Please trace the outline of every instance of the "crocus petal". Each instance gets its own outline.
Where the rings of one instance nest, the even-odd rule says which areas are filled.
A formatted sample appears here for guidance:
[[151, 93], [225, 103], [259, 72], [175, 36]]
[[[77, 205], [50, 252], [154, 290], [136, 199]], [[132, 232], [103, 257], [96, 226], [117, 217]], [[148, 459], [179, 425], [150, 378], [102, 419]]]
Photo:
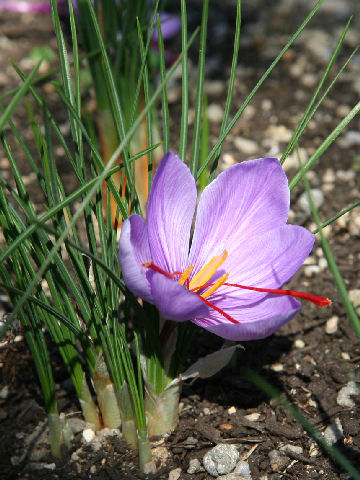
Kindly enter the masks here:
[[133, 215], [124, 221], [119, 242], [119, 260], [123, 275], [124, 280], [126, 285], [133, 294], [153, 304], [153, 302], [148, 281], [145, 274], [146, 270], [142, 264], [150, 261], [151, 257], [148, 239], [146, 223], [142, 217], [138, 215]]
[[264, 158], [243, 162], [233, 166], [222, 173], [209, 185], [205, 188], [201, 196], [198, 208], [192, 246], [190, 254], [190, 263], [195, 265], [194, 273], [215, 255], [227, 250], [230, 257], [234, 251], [239, 250], [239, 244], [245, 245], [250, 244], [258, 237], [285, 224], [287, 220], [289, 207], [289, 191], [287, 178], [278, 160], [274, 158]]
[[[160, 14], [161, 31], [164, 40], [170, 39], [174, 36], [180, 31], [181, 27], [181, 22], [179, 17], [170, 14], [163, 12], [165, 13]], [[152, 37], [156, 42], [158, 39], [158, 32], [156, 26], [155, 26]]]
[[294, 317], [301, 308], [301, 304], [293, 298], [289, 297], [272, 296], [263, 300], [256, 305], [248, 308], [240, 308], [236, 311], [225, 311], [241, 323], [235, 324], [229, 322], [216, 311], [212, 311], [210, 316], [206, 318], [197, 318], [194, 323], [219, 336], [225, 339], [236, 341], [243, 341], [259, 339], [269, 336]]
[[178, 282], [168, 278], [160, 273], [153, 272], [149, 272], [148, 276], [151, 287], [151, 293], [155, 304], [164, 319], [184, 322], [182, 321], [190, 320], [196, 317], [201, 317], [209, 314], [209, 310], [205, 303], [195, 294], [188, 290]]
[[153, 263], [170, 273], [186, 269], [187, 265], [191, 226], [196, 206], [197, 192], [194, 178], [185, 164], [172, 152], [168, 152], [161, 161], [153, 180], [147, 208], [147, 217], [149, 241]]
[[[313, 248], [315, 236], [303, 227], [292, 225], [285, 225], [255, 238], [250, 242], [239, 242], [238, 250], [232, 252], [221, 267], [230, 273], [228, 283], [239, 284], [255, 287], [270, 288], [280, 288], [292, 277], [301, 266]], [[256, 301], [267, 294], [255, 294], [251, 291], [229, 286], [223, 286], [219, 292], [226, 300], [220, 302], [219, 308], [224, 308], [225, 304], [232, 308], [232, 305], [242, 305]]]

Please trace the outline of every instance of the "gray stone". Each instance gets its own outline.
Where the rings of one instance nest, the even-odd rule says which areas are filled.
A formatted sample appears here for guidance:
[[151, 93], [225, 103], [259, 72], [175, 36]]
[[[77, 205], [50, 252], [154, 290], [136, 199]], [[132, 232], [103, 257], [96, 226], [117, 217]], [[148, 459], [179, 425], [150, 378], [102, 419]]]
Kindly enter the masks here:
[[189, 466], [187, 470], [187, 473], [190, 474], [198, 473], [202, 469], [200, 461], [196, 458], [189, 460]]
[[360, 289], [353, 289], [349, 291], [349, 298], [350, 300], [353, 304], [355, 308], [359, 307], [360, 305]]
[[[306, 214], [309, 215], [311, 214], [311, 210], [310, 203], [309, 201], [307, 192], [303, 192], [300, 197], [298, 201], [299, 208]], [[323, 192], [319, 189], [314, 189], [310, 190], [311, 195], [316, 208], [318, 208], [323, 204], [324, 200], [324, 196]]]
[[178, 480], [180, 478], [182, 471], [181, 467], [174, 469], [169, 472], [168, 480]]
[[336, 418], [334, 422], [329, 425], [325, 430], [324, 433], [324, 437], [326, 441], [329, 445], [332, 445], [336, 443], [342, 438], [344, 434], [343, 432], [343, 428], [339, 418]]
[[257, 143], [255, 141], [238, 136], [234, 138], [234, 144], [237, 149], [243, 153], [249, 155], [251, 155], [258, 151], [259, 148]]
[[216, 477], [230, 473], [234, 469], [239, 458], [239, 453], [235, 445], [231, 444], [219, 444], [204, 455], [203, 464], [207, 472], [212, 476]]
[[210, 104], [207, 108], [207, 115], [210, 122], [219, 123], [221, 123], [223, 119], [224, 115], [224, 111], [220, 104]]
[[337, 330], [338, 329], [339, 317], [334, 315], [327, 320], [325, 329], [326, 333], [330, 335], [335, 333]]
[[348, 407], [351, 408], [355, 406], [355, 402], [352, 400], [351, 396], [355, 396], [359, 395], [359, 389], [357, 385], [354, 381], [350, 381], [347, 385], [340, 389], [337, 396], [337, 404], [344, 407]]

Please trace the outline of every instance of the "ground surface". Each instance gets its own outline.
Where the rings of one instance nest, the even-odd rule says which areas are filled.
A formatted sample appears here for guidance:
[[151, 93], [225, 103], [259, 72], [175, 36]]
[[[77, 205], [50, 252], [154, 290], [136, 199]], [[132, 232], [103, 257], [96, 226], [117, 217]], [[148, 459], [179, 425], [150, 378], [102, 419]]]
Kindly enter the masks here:
[[[328, 296], [334, 301], [331, 307], [322, 310], [306, 303], [298, 317], [270, 338], [246, 344], [229, 366], [214, 378], [184, 385], [179, 426], [171, 436], [157, 443], [158, 472], [147, 478], [160, 479], [174, 478], [203, 480], [212, 478], [202, 467], [203, 455], [218, 443], [231, 443], [238, 446], [240, 457], [249, 463], [252, 479], [344, 479], [349, 477], [321, 449], [293, 418], [261, 393], [239, 373], [242, 367], [249, 367], [279, 388], [320, 431], [328, 433], [330, 425], [338, 438], [337, 445], [360, 470], [360, 397], [339, 399], [338, 393], [353, 380], [360, 382], [360, 349], [318, 243], [307, 263], [290, 284], [294, 288]], [[0, 479], [128, 479], [145, 478], [136, 469], [137, 460], [117, 434], [111, 435], [101, 441], [84, 444], [78, 406], [61, 365], [54, 365], [61, 410], [71, 417], [76, 433], [73, 449], [63, 463], [55, 462], [49, 453], [43, 405], [31, 358], [19, 331], [2, 343], [0, 349]], [[339, 2], [329, 0], [261, 89], [225, 143], [220, 167], [224, 168], [234, 162], [266, 155], [279, 156], [306, 106], [336, 42], [350, 14], [360, 14], [356, 0]], [[233, 111], [235, 111], [308, 10], [311, 2], [270, 2], [258, 0], [253, 10], [245, 9], [245, 19]], [[348, 130], [322, 157], [309, 178], [313, 187], [325, 195], [319, 210], [323, 221], [359, 199], [359, 120], [355, 119]], [[21, 16], [0, 12], [0, 90], [4, 92], [18, 84], [16, 76], [8, 62], [10, 55], [26, 72], [33, 66], [28, 54], [34, 46], [48, 45], [55, 48], [50, 19], [46, 17]], [[225, 99], [225, 84], [230, 52], [233, 11], [225, 5], [211, 11], [207, 89], [212, 140], [216, 140]], [[303, 157], [311, 155], [323, 140], [356, 103], [360, 92], [360, 59], [358, 55], [314, 117], [300, 144]], [[355, 306], [359, 306], [360, 212], [356, 208], [351, 214], [337, 221], [325, 230]], [[290, 222], [314, 228], [301, 199], [302, 188], [293, 190]], [[221, 340], [204, 333], [197, 341], [192, 353], [193, 359], [221, 347]], [[355, 18], [337, 65], [341, 64], [359, 41], [360, 18]], [[65, 112], [50, 86], [44, 85], [43, 90], [65, 131], [67, 127]], [[176, 83], [172, 88], [173, 147], [175, 151], [179, 124], [179, 99]], [[16, 124], [27, 137], [28, 127], [24, 106], [20, 104], [13, 116]], [[19, 164], [31, 187], [30, 167], [24, 164], [19, 153]], [[8, 165], [4, 154], [0, 152], [1, 173], [8, 176]], [[290, 180], [295, 172], [290, 158], [285, 167]], [[200, 460], [200, 467], [189, 470], [190, 460]], [[192, 23], [197, 24], [197, 8], [190, 10]], [[4, 312], [10, 308], [2, 295]]]

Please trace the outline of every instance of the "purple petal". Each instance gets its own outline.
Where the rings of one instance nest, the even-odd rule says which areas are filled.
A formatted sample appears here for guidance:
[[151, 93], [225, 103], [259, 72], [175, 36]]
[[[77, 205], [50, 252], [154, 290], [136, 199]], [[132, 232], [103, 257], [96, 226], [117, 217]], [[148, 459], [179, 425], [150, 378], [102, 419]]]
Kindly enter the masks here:
[[265, 338], [273, 333], [290, 320], [297, 314], [301, 307], [301, 303], [291, 297], [271, 296], [248, 308], [240, 308], [236, 311], [225, 311], [241, 323], [235, 324], [231, 323], [223, 317], [217, 312], [213, 310], [208, 318], [197, 318], [194, 323], [219, 336], [226, 339], [236, 341], [245, 341]]
[[254, 240], [268, 232], [285, 224], [287, 220], [289, 207], [289, 191], [287, 179], [278, 160], [274, 158], [264, 158], [240, 163], [220, 174], [218, 178], [205, 188], [201, 196], [198, 208], [194, 234], [190, 257], [190, 263], [195, 265], [194, 273], [215, 255], [227, 250], [229, 257], [247, 244], [251, 245]]
[[[169, 39], [176, 35], [181, 29], [181, 23], [180, 19], [176, 16], [166, 13], [160, 14], [161, 30], [164, 41], [165, 40]], [[158, 41], [158, 32], [156, 26], [155, 26], [152, 37], [154, 41]]]
[[147, 218], [149, 241], [153, 263], [168, 272], [183, 271], [188, 265], [188, 258], [190, 231], [196, 205], [197, 194], [195, 180], [187, 166], [172, 152], [168, 152], [162, 160], [154, 177], [147, 208]]
[[150, 261], [151, 257], [148, 239], [146, 223], [143, 218], [138, 215], [133, 215], [124, 221], [119, 242], [119, 260], [123, 275], [124, 280], [126, 285], [133, 294], [153, 304], [153, 302], [148, 281], [145, 274], [147, 270], [141, 265]]
[[[291, 225], [286, 225], [255, 238], [249, 243], [239, 242], [238, 249], [228, 256], [221, 268], [230, 274], [228, 283], [240, 284], [246, 286], [268, 288], [279, 288], [289, 280], [303, 264], [313, 247], [315, 236], [303, 227]], [[213, 295], [219, 294], [226, 299], [219, 301], [219, 307], [224, 309], [236, 305], [243, 305], [254, 302], [254, 296], [258, 300], [267, 294], [254, 292], [234, 287], [224, 286]], [[210, 300], [218, 305], [212, 295]]]
[[51, 13], [50, 1], [33, 2], [24, 0], [23, 1], [13, 0], [0, 0], [0, 10], [4, 10], [11, 11], [17, 13], [29, 13], [33, 14], [44, 13]]
[[149, 272], [148, 276], [151, 287], [151, 293], [155, 304], [164, 319], [183, 322], [182, 321], [190, 320], [196, 317], [201, 317], [209, 314], [209, 310], [205, 303], [194, 293], [186, 289], [186, 288], [176, 281], [168, 278], [160, 273], [153, 272]]

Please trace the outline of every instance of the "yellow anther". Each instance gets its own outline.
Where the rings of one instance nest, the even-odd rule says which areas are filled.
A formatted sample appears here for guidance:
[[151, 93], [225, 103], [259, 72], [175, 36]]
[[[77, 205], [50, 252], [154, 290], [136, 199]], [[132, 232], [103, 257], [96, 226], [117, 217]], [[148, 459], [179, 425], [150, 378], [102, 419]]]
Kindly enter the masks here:
[[229, 273], [226, 273], [216, 281], [216, 282], [210, 289], [200, 295], [204, 298], [206, 298], [213, 294], [214, 292], [226, 282], [229, 277]]
[[216, 271], [223, 263], [227, 257], [227, 251], [225, 250], [222, 255], [216, 256], [211, 259], [193, 278], [189, 284], [189, 290], [193, 290], [207, 283], [209, 279], [213, 276]]
[[190, 265], [182, 274], [178, 280], [181, 285], [184, 285], [186, 281], [187, 280], [188, 280], [190, 274], [194, 267], [193, 265]]

